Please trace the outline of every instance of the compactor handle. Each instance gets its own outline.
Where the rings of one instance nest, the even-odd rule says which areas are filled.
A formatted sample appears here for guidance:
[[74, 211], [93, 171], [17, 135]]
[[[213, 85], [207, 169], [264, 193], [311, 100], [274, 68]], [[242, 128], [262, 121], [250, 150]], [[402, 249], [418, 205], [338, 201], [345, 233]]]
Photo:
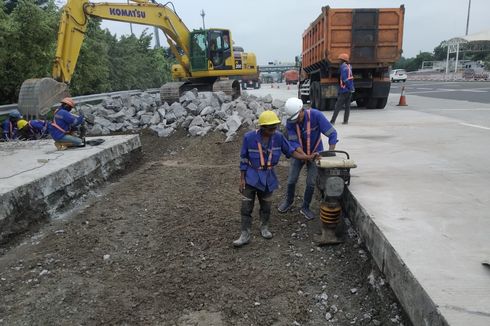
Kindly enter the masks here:
[[336, 150], [326, 150], [328, 151], [323, 151], [318, 154], [322, 157], [325, 157], [336, 156], [336, 153], [344, 154], [348, 160], [349, 158], [350, 160], [350, 156], [346, 151]]

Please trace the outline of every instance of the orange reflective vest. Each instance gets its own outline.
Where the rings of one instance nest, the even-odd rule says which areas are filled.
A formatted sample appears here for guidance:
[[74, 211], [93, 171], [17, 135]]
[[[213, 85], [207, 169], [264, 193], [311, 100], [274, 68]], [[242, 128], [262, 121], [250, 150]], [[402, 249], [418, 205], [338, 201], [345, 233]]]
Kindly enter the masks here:
[[[265, 161], [265, 156], [264, 154], [262, 145], [260, 141], [258, 140], [257, 139], [257, 144], [258, 150], [260, 157], [260, 165], [261, 169], [271, 169], [273, 168], [272, 163], [272, 157], [273, 149], [272, 151], [273, 145], [273, 139], [271, 135], [271, 145], [269, 149], [269, 155], [267, 161]], [[257, 132], [258, 135], [258, 129], [256, 132]]]
[[56, 123], [56, 114], [59, 110], [58, 108], [54, 113], [53, 121], [52, 121], [51, 125], [65, 134], [69, 132], [70, 131], [65, 130]]
[[[321, 142], [321, 133], [313, 149], [313, 151], [310, 151], [311, 147], [311, 111], [312, 110], [308, 109], [305, 115], [307, 119], [306, 118], [307, 127], [306, 131], [307, 135], [306, 142], [307, 142], [306, 147], [306, 154], [310, 156], [311, 152], [315, 152]], [[296, 123], [296, 133], [297, 131], [298, 140], [302, 148], [304, 148], [302, 140], [301, 131], [298, 123]]]

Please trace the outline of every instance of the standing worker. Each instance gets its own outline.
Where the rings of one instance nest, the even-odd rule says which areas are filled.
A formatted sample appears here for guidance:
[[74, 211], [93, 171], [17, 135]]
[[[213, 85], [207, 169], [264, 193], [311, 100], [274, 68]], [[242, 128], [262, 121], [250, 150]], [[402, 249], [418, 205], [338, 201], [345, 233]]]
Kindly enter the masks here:
[[17, 123], [22, 117], [22, 116], [18, 110], [14, 110], [9, 113], [8, 119], [7, 117], [2, 123], [2, 140], [5, 141], [9, 141], [14, 140], [18, 138], [18, 134]]
[[339, 81], [340, 85], [337, 99], [333, 115], [330, 121], [333, 125], [335, 123], [337, 116], [342, 108], [345, 110], [344, 115], [344, 119], [343, 124], [348, 124], [350, 109], [351, 97], [355, 90], [354, 85], [351, 65], [349, 63], [349, 54], [343, 53], [338, 56], [341, 62], [340, 69], [340, 79]]
[[[302, 100], [295, 98], [290, 98], [286, 101], [285, 110], [288, 117], [287, 128], [288, 139], [294, 147], [299, 147], [302, 153], [308, 155], [311, 153], [324, 151], [321, 136], [323, 133], [329, 140], [329, 150], [334, 150], [337, 142], [337, 133], [335, 129], [321, 112], [315, 109], [304, 110]], [[317, 167], [315, 162], [292, 158], [288, 178], [287, 192], [283, 200], [278, 207], [278, 212], [285, 213], [293, 206], [295, 193], [296, 184], [301, 170], [306, 163], [307, 170], [306, 187], [300, 212], [307, 220], [311, 220], [315, 217], [309, 208], [311, 203], [315, 187], [315, 183], [317, 174]]]
[[33, 120], [27, 121], [21, 118], [17, 123], [19, 138], [23, 140], [34, 140], [46, 138], [49, 134], [48, 129], [48, 122], [43, 120]]
[[273, 167], [278, 164], [281, 152], [288, 157], [292, 156], [301, 160], [310, 160], [316, 158], [316, 152], [310, 155], [306, 155], [297, 147], [292, 146], [280, 132], [276, 131], [280, 121], [277, 116], [273, 111], [264, 111], [259, 117], [259, 123], [260, 129], [247, 132], [244, 136], [240, 156], [240, 169], [241, 173], [239, 190], [242, 195], [241, 210], [241, 234], [239, 238], [232, 243], [236, 247], [240, 247], [250, 242], [250, 232], [252, 224], [252, 215], [256, 195], [260, 203], [261, 233], [262, 237], [266, 239], [272, 238], [272, 234], [268, 228], [269, 217], [270, 218], [272, 194], [274, 190], [278, 188], [278, 181]]
[[83, 115], [77, 116], [70, 113], [70, 112], [75, 106], [75, 102], [70, 98], [65, 98], [61, 100], [61, 106], [55, 111], [53, 120], [49, 127], [49, 131], [52, 137], [55, 141], [55, 146], [59, 149], [65, 149], [68, 147], [84, 147], [85, 145], [84, 140], [70, 134], [75, 128], [81, 125], [84, 121]]

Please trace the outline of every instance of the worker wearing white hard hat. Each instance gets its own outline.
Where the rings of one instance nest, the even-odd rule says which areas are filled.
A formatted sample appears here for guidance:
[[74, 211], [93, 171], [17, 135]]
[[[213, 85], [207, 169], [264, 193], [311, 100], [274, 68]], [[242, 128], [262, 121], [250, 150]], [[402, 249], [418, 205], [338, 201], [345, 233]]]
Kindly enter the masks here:
[[[285, 111], [288, 118], [287, 125], [287, 133], [288, 139], [293, 147], [300, 147], [303, 152], [307, 155], [317, 152], [323, 151], [323, 146], [321, 138], [323, 133], [329, 140], [329, 150], [334, 150], [337, 142], [337, 133], [335, 129], [325, 116], [319, 111], [315, 109], [304, 109], [302, 100], [295, 98], [289, 98], [286, 102], [285, 107]], [[294, 201], [296, 183], [302, 168], [306, 164], [307, 174], [306, 187], [300, 212], [308, 220], [314, 219], [315, 215], [311, 212], [310, 207], [314, 191], [317, 169], [315, 162], [311, 161], [299, 160], [292, 157], [289, 170], [287, 190], [285, 197], [278, 207], [278, 212], [285, 213], [292, 208]]]

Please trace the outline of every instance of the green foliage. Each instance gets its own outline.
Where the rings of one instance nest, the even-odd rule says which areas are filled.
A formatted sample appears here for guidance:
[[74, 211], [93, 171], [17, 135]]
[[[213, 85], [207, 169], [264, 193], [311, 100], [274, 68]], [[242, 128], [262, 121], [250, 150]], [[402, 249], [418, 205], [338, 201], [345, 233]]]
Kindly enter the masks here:
[[405, 69], [408, 71], [415, 71], [421, 68], [423, 60], [424, 61], [433, 61], [434, 57], [432, 53], [426, 52], [421, 52], [414, 58], [407, 58], [401, 57], [400, 60], [395, 63], [394, 68], [395, 69]]
[[18, 94], [18, 90], [22, 82], [26, 79], [36, 77], [43, 77], [49, 74], [51, 61], [53, 56], [53, 45], [56, 35], [56, 27], [58, 19], [58, 14], [53, 5], [49, 5], [42, 9], [36, 5], [33, 0], [20, 0], [17, 4], [9, 16], [2, 9], [2, 23], [0, 23], [0, 46], [3, 50], [0, 53], [0, 65], [4, 70], [0, 76], [0, 85], [2, 85], [2, 94], [0, 102], [15, 102]]
[[166, 81], [170, 80], [170, 62], [165, 57], [163, 49], [153, 49], [150, 47], [152, 36], [146, 34], [146, 29], [139, 38], [133, 36], [124, 36], [117, 42], [114, 36], [109, 45], [109, 55], [111, 59], [110, 72], [111, 85], [116, 89], [120, 90], [135, 89], [141, 89], [157, 87]]
[[[91, 18], [70, 87], [72, 96], [131, 89], [140, 89], [160, 87], [164, 82], [171, 79], [170, 69], [175, 60], [168, 57], [166, 49], [152, 49], [151, 44], [152, 36], [143, 31], [141, 37], [127, 36], [118, 39], [108, 31], [100, 29], [100, 20]], [[23, 81], [30, 78], [50, 77], [56, 46], [56, 40], [61, 9], [57, 8], [53, 0], [10, 0], [0, 2], [0, 104], [17, 103], [18, 92]]]

